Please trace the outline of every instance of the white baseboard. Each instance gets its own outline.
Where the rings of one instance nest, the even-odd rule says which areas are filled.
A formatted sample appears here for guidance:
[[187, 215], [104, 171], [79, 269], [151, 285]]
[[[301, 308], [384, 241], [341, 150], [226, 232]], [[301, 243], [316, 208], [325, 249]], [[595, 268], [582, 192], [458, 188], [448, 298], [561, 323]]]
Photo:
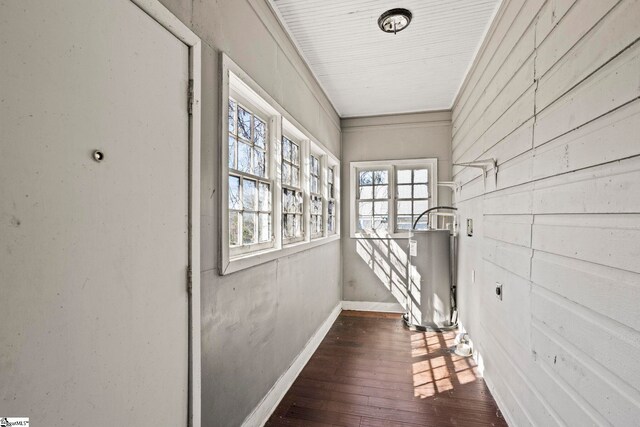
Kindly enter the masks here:
[[302, 370], [316, 350], [326, 335], [336, 319], [342, 310], [342, 303], [338, 303], [327, 318], [317, 330], [304, 347], [287, 370], [276, 382], [266, 395], [242, 424], [243, 427], [256, 427], [264, 425], [278, 405]]
[[514, 426], [516, 425], [513, 420], [512, 416], [504, 402], [500, 394], [498, 394], [496, 389], [491, 378], [485, 376], [484, 379], [486, 385], [489, 390], [491, 395], [494, 399], [500, 411], [508, 426]]
[[342, 301], [342, 310], [366, 311], [381, 312], [400, 313], [404, 313], [405, 311], [402, 306], [398, 303], [369, 302], [363, 301]]

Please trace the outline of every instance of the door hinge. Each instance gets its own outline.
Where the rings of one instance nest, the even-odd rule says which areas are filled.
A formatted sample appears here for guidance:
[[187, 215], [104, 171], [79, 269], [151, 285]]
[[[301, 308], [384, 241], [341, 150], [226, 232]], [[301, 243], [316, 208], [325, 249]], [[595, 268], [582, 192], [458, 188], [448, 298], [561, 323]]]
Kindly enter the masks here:
[[187, 291], [190, 295], [191, 294], [192, 288], [192, 268], [190, 264], [188, 267], [187, 265]]
[[189, 79], [188, 84], [188, 115], [192, 115], [193, 111], [194, 95], [194, 81], [193, 79]]

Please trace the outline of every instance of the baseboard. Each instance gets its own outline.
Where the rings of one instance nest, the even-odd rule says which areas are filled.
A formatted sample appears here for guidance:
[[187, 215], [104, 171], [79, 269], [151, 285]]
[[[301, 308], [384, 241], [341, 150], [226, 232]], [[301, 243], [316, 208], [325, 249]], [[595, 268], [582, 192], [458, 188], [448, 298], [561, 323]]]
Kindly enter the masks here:
[[490, 377], [485, 376], [484, 379], [486, 385], [489, 390], [491, 395], [494, 399], [500, 411], [508, 426], [514, 426], [516, 425], [513, 421], [511, 414], [507, 409], [502, 398], [498, 393]]
[[405, 311], [402, 306], [398, 303], [371, 302], [361, 301], [342, 301], [342, 310], [366, 311], [381, 312], [400, 313], [404, 313]]
[[[499, 393], [498, 393], [492, 378], [484, 375], [484, 358], [478, 347], [472, 345], [473, 350], [474, 348], [473, 358], [476, 363], [479, 372], [491, 394], [502, 414], [508, 426], [512, 426], [517, 425], [513, 422], [513, 418]], [[466, 331], [461, 324], [462, 331], [466, 332]]]
[[242, 427], [254, 427], [263, 426], [277, 407], [301, 371], [307, 363], [318, 347], [342, 310], [342, 303], [338, 303], [327, 318], [315, 332], [287, 370], [278, 380], [243, 423]]

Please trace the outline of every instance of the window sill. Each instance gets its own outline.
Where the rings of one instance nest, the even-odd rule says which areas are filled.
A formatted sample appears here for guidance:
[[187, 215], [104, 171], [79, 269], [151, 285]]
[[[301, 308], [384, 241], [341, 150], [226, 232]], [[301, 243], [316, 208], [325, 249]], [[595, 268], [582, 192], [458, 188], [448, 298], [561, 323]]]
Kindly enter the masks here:
[[329, 243], [340, 239], [340, 235], [336, 234], [327, 237], [319, 238], [309, 241], [305, 241], [289, 244], [279, 249], [269, 249], [253, 253], [235, 257], [230, 259], [224, 268], [220, 272], [221, 275], [226, 275], [272, 261], [280, 258], [285, 257]]
[[[350, 238], [357, 239], [381, 240], [390, 239], [410, 239], [413, 235], [409, 232], [399, 232], [382, 234], [376, 235], [367, 233], [357, 232], [355, 233], [351, 233]], [[417, 231], [419, 233], [423, 231]]]

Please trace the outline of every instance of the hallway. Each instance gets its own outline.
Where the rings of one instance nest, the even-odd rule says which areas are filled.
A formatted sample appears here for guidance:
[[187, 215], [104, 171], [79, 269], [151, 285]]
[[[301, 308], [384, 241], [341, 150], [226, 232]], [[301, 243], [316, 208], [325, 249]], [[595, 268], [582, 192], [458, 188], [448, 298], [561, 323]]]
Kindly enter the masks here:
[[451, 353], [448, 348], [454, 345], [454, 333], [412, 332], [405, 328], [399, 314], [343, 311], [313, 356], [269, 420], [266, 426], [324, 426], [328, 425], [351, 426], [422, 426], [426, 425], [449, 426], [463, 425], [470, 426], [506, 425], [482, 378], [478, 374], [474, 361]]
[[[123, 425], [187, 427], [340, 426], [640, 426], [640, 252], [640, 0], [55, 0], [0, 0], [0, 290], [0, 425], [112, 427], [115, 414]], [[414, 332], [430, 327], [449, 333]]]

